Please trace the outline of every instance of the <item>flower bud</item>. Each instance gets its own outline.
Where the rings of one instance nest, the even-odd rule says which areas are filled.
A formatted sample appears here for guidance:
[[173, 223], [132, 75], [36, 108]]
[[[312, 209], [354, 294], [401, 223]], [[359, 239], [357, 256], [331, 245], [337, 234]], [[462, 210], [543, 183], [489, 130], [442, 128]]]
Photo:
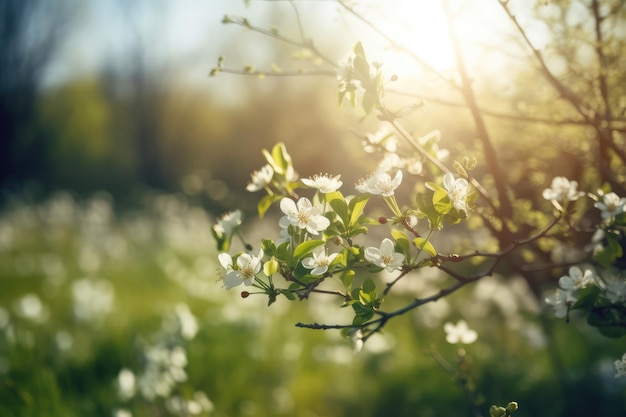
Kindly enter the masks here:
[[251, 294], [247, 291], [242, 291], [240, 295], [241, 295], [242, 298], [246, 298]]
[[518, 405], [517, 402], [510, 402], [507, 404], [506, 411], [510, 414], [518, 409]]
[[505, 408], [494, 405], [493, 404], [490, 408], [489, 413], [490, 417], [504, 417], [506, 414], [506, 410]]
[[382, 216], [378, 218], [379, 223], [381, 224], [385, 224], [389, 221], [388, 220], [386, 217]]

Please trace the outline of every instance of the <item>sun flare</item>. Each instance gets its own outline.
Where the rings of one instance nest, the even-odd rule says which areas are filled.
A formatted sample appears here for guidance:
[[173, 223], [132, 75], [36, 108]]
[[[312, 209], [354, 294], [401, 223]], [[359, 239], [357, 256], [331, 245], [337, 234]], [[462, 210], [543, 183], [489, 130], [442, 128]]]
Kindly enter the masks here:
[[[364, 42], [379, 40], [380, 49], [385, 52], [384, 62], [386, 67], [393, 68], [401, 75], [420, 76], [414, 72], [416, 60], [420, 62], [421, 69], [432, 74], [433, 70], [442, 74], [455, 67], [456, 61], [448, 26], [448, 19], [444, 10], [444, 2], [436, 0], [391, 0], [383, 5], [372, 2], [367, 17], [380, 31], [388, 35], [390, 40], [380, 41], [378, 34], [372, 32]], [[449, 0], [454, 23], [454, 30], [463, 46], [464, 59], [468, 65], [480, 63], [480, 54], [475, 46], [492, 42], [494, 37], [489, 34], [485, 19], [492, 23], [496, 20], [484, 15], [487, 14], [477, 1], [457, 1]], [[404, 51], [399, 51], [398, 47]]]

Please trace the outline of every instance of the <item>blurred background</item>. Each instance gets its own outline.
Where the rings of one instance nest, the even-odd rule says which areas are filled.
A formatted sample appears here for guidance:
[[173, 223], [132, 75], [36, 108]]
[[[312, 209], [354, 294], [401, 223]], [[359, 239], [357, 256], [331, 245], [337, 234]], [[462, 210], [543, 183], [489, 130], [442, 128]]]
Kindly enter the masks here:
[[[279, 68], [286, 73], [337, 70], [303, 49], [233, 24], [221, 24], [225, 15], [248, 17], [255, 26], [275, 29], [289, 38], [310, 37], [329, 60], [341, 66], [357, 40], [362, 41], [371, 60], [382, 62], [386, 73], [399, 75], [388, 103], [408, 109], [403, 122], [418, 137], [438, 128], [442, 134], [441, 147], [450, 150], [449, 163], [466, 155], [480, 157], [471, 119], [445, 78], [457, 76], [439, 1], [417, 6], [408, 0], [395, 0], [382, 7], [374, 1], [356, 2], [362, 14], [425, 60], [436, 72], [417, 67], [362, 21], [332, 1], [138, 0], [0, 0], [0, 414], [8, 416], [348, 416], [436, 416], [487, 415], [488, 405], [519, 401], [519, 416], [614, 416], [626, 412], [626, 384], [614, 378], [613, 362], [626, 350], [623, 340], [608, 339], [573, 316], [570, 324], [552, 320], [543, 303], [521, 278], [494, 276], [393, 322], [358, 355], [339, 333], [295, 329], [294, 322], [338, 322], [349, 320], [332, 302], [292, 303], [281, 300], [267, 309], [265, 300], [224, 291], [219, 282], [211, 227], [221, 213], [240, 207], [251, 222], [244, 231], [260, 238], [274, 235], [273, 229], [253, 222], [258, 195], [244, 192], [250, 173], [265, 164], [260, 150], [284, 141], [302, 178], [321, 172], [341, 174], [345, 189], [372, 170], [378, 160], [363, 151], [362, 140], [382, 127], [378, 120], [347, 104], [338, 107], [336, 76], [281, 77], [223, 74], [208, 76], [221, 55], [227, 68]], [[540, 205], [537, 196], [555, 174], [594, 184], [595, 176], [584, 169], [597, 158], [589, 152], [587, 126], [554, 122], [573, 114], [548, 85], [537, 80], [535, 69], [497, 5], [477, 0], [454, 3], [460, 15], [457, 26], [478, 97], [489, 108], [553, 120], [545, 123], [512, 117], [488, 119], [507, 179], [521, 200]], [[589, 64], [586, 2], [511, 2], [535, 43], [545, 51], [552, 69], [582, 96], [594, 89], [593, 64]], [[623, 106], [623, 27], [618, 23], [612, 28], [611, 84], [616, 106]], [[477, 342], [460, 350], [446, 343], [442, 324], [462, 318], [480, 334]], [[401, 301], [435, 292], [442, 277], [428, 275], [402, 289]], [[623, 23], [623, 11], [614, 21]]]

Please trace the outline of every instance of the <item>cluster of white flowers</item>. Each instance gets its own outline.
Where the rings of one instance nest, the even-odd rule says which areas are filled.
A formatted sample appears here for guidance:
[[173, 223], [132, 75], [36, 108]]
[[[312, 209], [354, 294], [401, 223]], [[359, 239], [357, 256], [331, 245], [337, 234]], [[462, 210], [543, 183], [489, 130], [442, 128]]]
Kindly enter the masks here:
[[614, 364], [616, 371], [615, 378], [618, 378], [626, 376], [626, 353], [624, 353], [621, 359], [614, 362]]
[[[194, 338], [199, 328], [197, 321], [187, 305], [181, 303], [176, 305], [172, 314], [168, 314], [164, 319], [161, 330], [154, 335], [155, 343], [147, 344], [143, 349], [144, 366], [138, 373], [128, 368], [123, 368], [119, 371], [116, 382], [119, 399], [124, 402], [131, 400], [138, 395], [150, 402], [160, 399], [164, 400], [167, 408], [172, 414], [182, 416], [199, 415], [213, 410], [213, 405], [203, 392], [196, 391], [189, 400], [179, 396], [172, 396], [178, 385], [188, 380], [186, 369], [188, 361], [184, 343]], [[129, 411], [119, 408], [118, 415], [124, 416]]]
[[114, 305], [115, 293], [113, 286], [109, 281], [102, 279], [97, 279], [86, 278], [75, 281], [72, 286], [73, 308], [75, 317], [79, 320], [89, 322], [93, 321], [99, 322], [108, 314], [112, 311]]
[[408, 173], [414, 175], [418, 175], [422, 173], [423, 167], [422, 161], [418, 159], [414, 158], [404, 158], [400, 157], [397, 153], [386, 153], [383, 158], [378, 164], [378, 168], [384, 171], [390, 172], [389, 171], [406, 169]]
[[184, 417], [205, 414], [214, 411], [214, 403], [208, 398], [204, 392], [196, 391], [190, 399], [186, 399], [180, 396], [173, 396], [168, 398], [165, 403], [166, 407], [172, 414]]
[[616, 268], [610, 268], [603, 271], [602, 279], [597, 279], [597, 284], [608, 301], [613, 304], [622, 303], [626, 302], [626, 271], [620, 270]]
[[[626, 302], [626, 278], [623, 273], [600, 262], [601, 268], [594, 273], [590, 268], [583, 271], [578, 267], [574, 266], [569, 269], [569, 275], [564, 276], [559, 279], [559, 286], [552, 295], [545, 299], [546, 303], [553, 307], [556, 317], [562, 318], [566, 316], [569, 310], [578, 300], [578, 294], [580, 290], [590, 285], [596, 286], [600, 291], [601, 296], [610, 303], [614, 304]], [[606, 192], [599, 190], [596, 195], [588, 194], [591, 198], [595, 200], [594, 207], [600, 210], [602, 221], [593, 235], [589, 246], [594, 257], [601, 255], [604, 250], [615, 250], [607, 243], [612, 225], [617, 216], [623, 215], [626, 208], [626, 198], [621, 197], [614, 192]], [[564, 210], [562, 206], [583, 196], [584, 192], [576, 190], [579, 184], [575, 181], [571, 181], [564, 177], [555, 177], [552, 181], [551, 187], [543, 191], [543, 197], [553, 203], [559, 210]]]
[[388, 153], [395, 153], [397, 150], [397, 138], [387, 127], [383, 127], [376, 132], [372, 134], [366, 134], [365, 139], [362, 143], [363, 149], [368, 153], [373, 153], [382, 150], [386, 151]]
[[569, 270], [569, 275], [562, 276], [559, 280], [559, 284], [561, 288], [557, 288], [552, 296], [546, 297], [545, 302], [553, 307], [556, 318], [561, 318], [565, 317], [569, 309], [577, 300], [578, 291], [594, 283], [594, 274], [592, 270], [587, 269], [583, 272], [578, 266], [572, 266]]

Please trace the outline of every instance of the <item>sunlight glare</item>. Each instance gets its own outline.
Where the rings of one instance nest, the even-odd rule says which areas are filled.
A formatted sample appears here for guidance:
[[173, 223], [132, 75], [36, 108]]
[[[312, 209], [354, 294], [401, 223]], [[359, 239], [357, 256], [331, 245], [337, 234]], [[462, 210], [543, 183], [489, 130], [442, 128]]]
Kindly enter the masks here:
[[446, 18], [442, 9], [441, 2], [435, 1], [405, 0], [396, 0], [383, 9], [376, 24], [387, 33], [403, 47], [408, 49], [420, 59], [437, 71], [445, 71], [454, 66], [454, 55], [448, 34]]

